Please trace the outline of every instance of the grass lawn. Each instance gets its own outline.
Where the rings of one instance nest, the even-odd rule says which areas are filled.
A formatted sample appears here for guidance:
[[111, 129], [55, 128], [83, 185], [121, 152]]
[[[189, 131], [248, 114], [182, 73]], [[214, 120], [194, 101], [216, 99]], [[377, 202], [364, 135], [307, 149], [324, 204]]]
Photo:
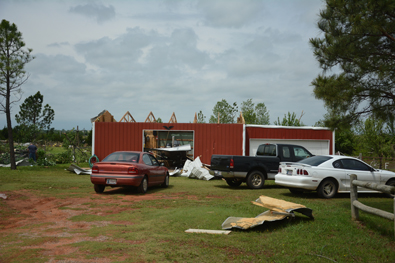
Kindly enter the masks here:
[[[51, 168], [22, 167], [15, 171], [5, 168], [0, 169], [0, 193], [5, 193], [9, 198], [0, 200], [0, 262], [20, 262], [23, 258], [31, 262], [395, 262], [394, 222], [360, 211], [360, 222], [351, 221], [350, 201], [348, 193], [329, 200], [319, 199], [315, 192], [296, 196], [268, 180], [264, 189], [256, 190], [248, 189], [244, 183], [237, 189], [230, 188], [223, 180], [202, 181], [180, 177], [171, 177], [169, 188], [153, 187], [143, 196], [134, 191], [122, 188], [109, 188], [101, 195], [95, 193], [88, 175], [77, 175], [64, 170], [69, 165], [59, 165]], [[301, 204], [313, 209], [314, 221], [296, 212], [296, 218], [279, 222], [267, 222], [260, 226], [247, 231], [234, 230], [228, 235], [185, 233], [188, 228], [199, 229], [221, 230], [221, 225], [229, 216], [244, 217], [254, 217], [267, 209], [250, 204], [261, 195], [267, 196]], [[362, 203], [393, 213], [394, 200], [381, 194], [360, 195], [359, 199]], [[42, 221], [38, 219], [38, 214], [43, 214]]]

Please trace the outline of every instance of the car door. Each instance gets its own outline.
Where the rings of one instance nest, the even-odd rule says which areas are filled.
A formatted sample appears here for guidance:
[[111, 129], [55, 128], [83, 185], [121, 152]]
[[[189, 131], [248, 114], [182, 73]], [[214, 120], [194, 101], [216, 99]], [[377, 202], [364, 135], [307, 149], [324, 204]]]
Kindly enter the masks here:
[[161, 178], [160, 166], [159, 165], [158, 161], [150, 154], [144, 154], [143, 157], [143, 161], [144, 163], [147, 167], [147, 172], [149, 177], [148, 180], [150, 185], [157, 184]]
[[165, 176], [165, 171], [160, 165], [160, 164], [157, 159], [153, 156], [149, 154], [149, 156], [151, 160], [153, 172], [153, 176], [155, 177], [155, 182], [159, 184], [160, 183], [164, 182]]
[[[346, 176], [348, 184], [348, 189], [350, 189], [350, 175], [352, 174], [356, 174], [357, 176], [357, 180], [362, 181], [375, 183], [379, 183], [380, 181], [380, 174], [373, 169], [373, 168], [362, 162], [358, 160], [354, 159], [342, 159], [340, 160], [346, 172]], [[359, 191], [370, 191], [371, 193], [371, 190], [365, 188], [359, 187], [356, 189]]]
[[337, 179], [339, 183], [339, 187], [338, 191], [340, 192], [345, 191], [349, 191], [350, 187], [350, 178], [351, 177], [347, 176], [348, 170], [345, 170], [341, 161], [342, 160], [337, 160], [332, 163], [333, 169], [330, 170], [330, 175]]

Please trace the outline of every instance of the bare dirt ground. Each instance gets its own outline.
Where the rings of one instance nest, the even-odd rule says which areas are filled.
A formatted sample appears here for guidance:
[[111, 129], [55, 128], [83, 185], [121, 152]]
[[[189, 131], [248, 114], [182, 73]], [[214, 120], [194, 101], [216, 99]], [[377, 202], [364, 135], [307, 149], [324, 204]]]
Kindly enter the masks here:
[[[109, 224], [117, 224], [130, 225], [134, 222], [111, 222], [107, 221], [101, 222], [72, 222], [69, 218], [83, 214], [104, 215], [118, 213], [128, 209], [127, 207], [122, 207], [115, 205], [123, 201], [136, 202], [143, 200], [154, 200], [164, 198], [161, 194], [157, 193], [142, 195], [119, 195], [116, 200], [110, 195], [102, 195], [92, 194], [92, 197], [82, 198], [67, 198], [63, 199], [39, 197], [32, 192], [24, 190], [16, 192], [6, 192], [7, 200], [0, 199], [0, 202], [6, 203], [7, 209], [14, 211], [10, 217], [0, 218], [0, 237], [13, 232], [21, 237], [45, 237], [46, 242], [26, 247], [20, 247], [20, 249], [43, 249], [46, 257], [50, 258], [49, 262], [65, 263], [78, 262], [111, 262], [106, 259], [101, 259], [87, 260], [77, 248], [69, 245], [83, 241], [104, 241], [109, 237], [101, 236], [93, 238], [83, 233], [75, 233], [76, 230], [87, 230], [94, 226], [103, 226]], [[74, 260], [63, 260], [59, 261], [54, 259], [57, 255], [68, 255], [73, 254]], [[114, 206], [103, 206], [92, 208], [90, 205], [94, 202], [110, 204], [114, 202]], [[117, 242], [132, 242], [125, 240], [120, 240]], [[4, 244], [0, 244], [0, 251]], [[76, 259], [77, 254], [82, 255]]]

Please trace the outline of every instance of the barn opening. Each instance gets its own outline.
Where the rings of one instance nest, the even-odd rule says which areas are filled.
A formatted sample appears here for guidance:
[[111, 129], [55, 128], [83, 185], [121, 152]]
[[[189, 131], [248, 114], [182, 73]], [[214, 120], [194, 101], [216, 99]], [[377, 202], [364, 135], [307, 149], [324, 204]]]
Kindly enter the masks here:
[[[177, 167], [182, 167], [187, 159], [194, 160], [194, 131], [168, 130], [143, 130], [143, 145], [144, 151], [148, 151], [153, 152], [159, 161], [165, 163], [165, 166], [174, 168]], [[184, 150], [185, 147], [181, 147], [190, 145], [190, 150]]]

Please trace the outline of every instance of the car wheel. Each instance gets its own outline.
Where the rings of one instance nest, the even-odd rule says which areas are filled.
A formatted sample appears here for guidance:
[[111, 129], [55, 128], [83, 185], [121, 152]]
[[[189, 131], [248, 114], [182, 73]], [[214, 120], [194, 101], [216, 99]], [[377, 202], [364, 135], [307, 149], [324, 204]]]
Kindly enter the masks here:
[[103, 193], [105, 188], [105, 185], [102, 185], [94, 184], [94, 189], [96, 193]]
[[289, 190], [292, 194], [299, 195], [303, 193], [304, 191], [302, 189], [294, 188], [289, 188]]
[[169, 186], [169, 174], [167, 174], [164, 181], [161, 185], [161, 187], [166, 188]]
[[144, 194], [147, 192], [148, 186], [148, 181], [146, 176], [144, 176], [144, 177], [140, 184], [138, 188], [138, 192]]
[[[386, 185], [391, 186], [395, 186], [395, 179], [390, 179], [386, 184]], [[385, 194], [389, 197], [393, 197], [393, 195], [389, 194]]]
[[390, 179], [386, 184], [386, 185], [391, 186], [395, 186], [395, 179]]
[[257, 171], [254, 171], [250, 173], [247, 179], [247, 184], [249, 188], [254, 189], [258, 189], [262, 188], [265, 182], [265, 178], [263, 174], [261, 172]]
[[337, 183], [332, 179], [326, 179], [322, 181], [317, 190], [318, 194], [321, 198], [325, 198], [327, 199], [332, 198], [336, 195], [338, 186], [337, 187]]
[[226, 179], [227, 184], [232, 187], [237, 187], [241, 185], [242, 183], [242, 181], [241, 180], [233, 179]]

